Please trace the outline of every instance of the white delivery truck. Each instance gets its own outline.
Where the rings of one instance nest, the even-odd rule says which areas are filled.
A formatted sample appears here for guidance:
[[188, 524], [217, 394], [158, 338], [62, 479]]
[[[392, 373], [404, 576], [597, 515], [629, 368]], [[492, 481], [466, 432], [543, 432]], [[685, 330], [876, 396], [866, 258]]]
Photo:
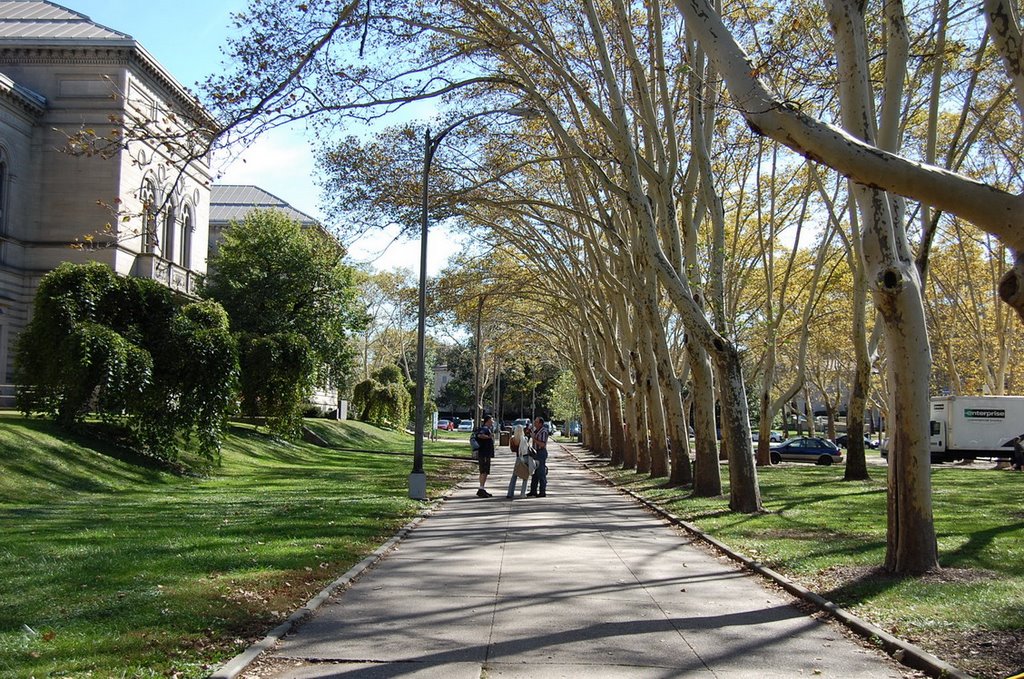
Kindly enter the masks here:
[[1024, 435], [1024, 396], [945, 396], [932, 398], [930, 405], [930, 449], [933, 463], [966, 459], [1008, 457], [1012, 456], [1012, 442], [1017, 436]]

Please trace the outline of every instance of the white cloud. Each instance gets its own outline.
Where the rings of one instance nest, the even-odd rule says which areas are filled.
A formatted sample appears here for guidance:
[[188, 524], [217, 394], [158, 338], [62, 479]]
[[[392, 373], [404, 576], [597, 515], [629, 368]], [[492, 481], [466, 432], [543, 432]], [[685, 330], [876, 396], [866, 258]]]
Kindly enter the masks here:
[[[419, 230], [416, 231], [417, 237], [410, 239], [395, 239], [397, 227], [390, 228], [365, 234], [350, 245], [349, 251], [352, 261], [360, 263], [368, 263], [378, 270], [390, 270], [398, 268], [406, 268], [418, 273], [420, 258], [420, 249]], [[453, 232], [444, 226], [434, 225], [428, 233], [428, 246], [427, 271], [429, 276], [435, 276], [447, 265], [449, 258], [460, 251], [465, 240], [465, 235]]]
[[214, 181], [220, 184], [253, 184], [275, 195], [299, 210], [319, 219], [324, 219], [320, 207], [319, 190], [315, 182], [315, 161], [309, 143], [298, 129], [278, 128], [259, 137], [256, 142], [236, 157], [219, 158], [215, 164], [215, 170], [221, 173]]

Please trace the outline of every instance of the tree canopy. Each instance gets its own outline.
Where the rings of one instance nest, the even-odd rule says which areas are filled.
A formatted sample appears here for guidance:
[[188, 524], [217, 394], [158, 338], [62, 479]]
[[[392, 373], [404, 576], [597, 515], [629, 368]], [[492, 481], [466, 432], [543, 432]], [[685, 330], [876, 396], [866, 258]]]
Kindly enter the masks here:
[[348, 385], [355, 351], [350, 336], [364, 324], [364, 309], [358, 304], [353, 270], [344, 263], [345, 251], [337, 241], [320, 228], [307, 228], [278, 210], [259, 210], [227, 228], [216, 253], [210, 259], [208, 276], [203, 287], [203, 295], [222, 304], [230, 319], [231, 331], [239, 338], [242, 370], [242, 401], [245, 414], [270, 417], [280, 431], [294, 430], [307, 400], [315, 387]]

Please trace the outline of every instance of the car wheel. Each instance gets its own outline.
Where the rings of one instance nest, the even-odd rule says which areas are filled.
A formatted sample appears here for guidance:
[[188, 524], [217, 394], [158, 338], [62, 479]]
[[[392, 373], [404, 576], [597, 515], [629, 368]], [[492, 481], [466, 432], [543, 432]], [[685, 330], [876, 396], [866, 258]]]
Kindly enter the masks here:
[[771, 464], [775, 465], [781, 463], [781, 455], [777, 453], [773, 452], [770, 455], [770, 460]]
[[829, 466], [833, 464], [833, 458], [827, 455], [823, 455], [818, 459], [818, 464], [824, 466]]

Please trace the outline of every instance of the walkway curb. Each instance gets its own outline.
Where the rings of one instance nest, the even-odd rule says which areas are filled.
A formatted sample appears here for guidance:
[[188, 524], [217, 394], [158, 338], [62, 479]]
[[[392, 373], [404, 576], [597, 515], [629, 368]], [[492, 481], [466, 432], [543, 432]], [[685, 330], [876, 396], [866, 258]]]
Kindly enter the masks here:
[[350, 584], [375, 565], [392, 550], [415, 528], [433, 513], [459, 489], [460, 481], [440, 497], [433, 501], [414, 518], [398, 530], [393, 537], [328, 585], [301, 607], [296, 610], [282, 623], [268, 632], [264, 638], [252, 644], [244, 651], [220, 666], [209, 675], [209, 679], [234, 679], [266, 651], [270, 649], [298, 625], [309, 617], [338, 590]]
[[617, 491], [630, 497], [646, 508], [715, 548], [716, 550], [750, 570], [771, 580], [790, 593], [822, 610], [860, 636], [880, 647], [894, 659], [904, 665], [942, 679], [972, 679], [970, 675], [916, 646], [892, 635], [873, 624], [862, 619], [783, 575], [744, 555], [658, 505], [623, 487], [579, 457], [576, 453], [563, 445], [563, 449], [579, 464]]

